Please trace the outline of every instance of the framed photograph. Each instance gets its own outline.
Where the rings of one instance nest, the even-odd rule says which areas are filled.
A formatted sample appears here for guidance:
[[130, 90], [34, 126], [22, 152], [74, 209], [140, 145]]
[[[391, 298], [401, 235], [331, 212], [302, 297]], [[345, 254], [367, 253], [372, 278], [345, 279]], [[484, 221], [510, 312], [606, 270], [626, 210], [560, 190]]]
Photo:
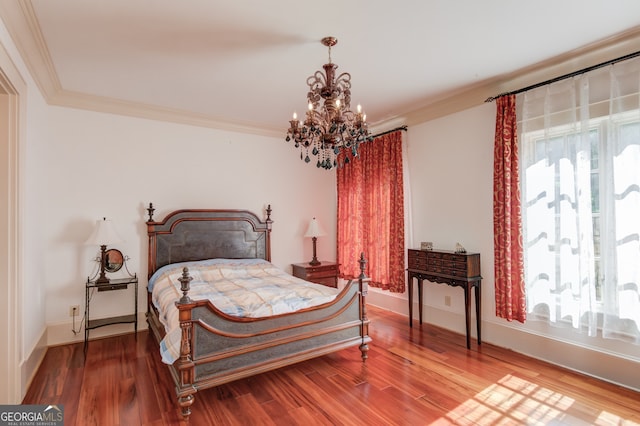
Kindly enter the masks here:
[[421, 242], [421, 250], [433, 250], [433, 246], [432, 242]]

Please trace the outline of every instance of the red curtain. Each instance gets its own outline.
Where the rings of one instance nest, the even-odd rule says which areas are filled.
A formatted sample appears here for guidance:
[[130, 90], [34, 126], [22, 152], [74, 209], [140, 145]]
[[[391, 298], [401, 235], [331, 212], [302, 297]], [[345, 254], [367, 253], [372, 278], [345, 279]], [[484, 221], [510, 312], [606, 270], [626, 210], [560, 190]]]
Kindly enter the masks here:
[[526, 319], [526, 305], [524, 283], [524, 274], [522, 224], [520, 197], [520, 180], [519, 176], [516, 107], [516, 100], [515, 95], [500, 96], [496, 101], [497, 108], [494, 153], [494, 192], [493, 199], [494, 221], [494, 254], [496, 315], [509, 321], [516, 320], [524, 323]]
[[340, 265], [340, 277], [349, 279], [360, 275], [358, 258], [363, 251], [367, 260], [367, 274], [371, 279], [370, 285], [395, 292], [404, 292], [405, 287], [404, 201], [403, 184], [402, 143], [402, 131], [396, 131], [376, 138], [370, 142], [360, 145], [358, 156], [343, 167], [337, 169], [337, 199], [338, 213], [337, 260]]

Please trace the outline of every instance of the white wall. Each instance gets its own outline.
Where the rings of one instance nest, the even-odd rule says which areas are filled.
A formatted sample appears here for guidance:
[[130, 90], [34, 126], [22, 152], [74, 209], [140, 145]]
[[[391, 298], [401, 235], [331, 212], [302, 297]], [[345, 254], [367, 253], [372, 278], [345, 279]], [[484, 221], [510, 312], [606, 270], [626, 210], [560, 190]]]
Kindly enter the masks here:
[[[484, 105], [468, 113], [457, 113], [422, 125], [410, 127], [408, 137], [408, 165], [411, 182], [411, 197], [414, 248], [419, 248], [420, 241], [432, 241], [435, 248], [453, 250], [458, 242], [470, 252], [481, 253], [481, 267], [484, 287], [482, 309], [484, 319], [493, 313], [491, 284], [493, 280], [493, 233], [492, 200], [493, 123], [495, 119], [493, 105]], [[464, 303], [460, 288], [428, 283], [427, 292], [429, 305], [445, 309], [444, 296], [450, 294], [452, 301], [450, 311], [463, 312]]]
[[[413, 227], [409, 232], [416, 249], [422, 241], [432, 241], [435, 248], [452, 250], [458, 241], [470, 252], [481, 253], [482, 285], [482, 340], [617, 383], [640, 390], [640, 371], [637, 367], [640, 360], [638, 347], [613, 340], [588, 337], [533, 321], [523, 324], [506, 321], [495, 316], [493, 236], [493, 145], [495, 121], [495, 105], [490, 103], [415, 126], [410, 127], [407, 133], [408, 147], [408, 166], [411, 182], [410, 197]], [[424, 316], [426, 321], [464, 334], [464, 298], [460, 288], [425, 282]], [[369, 298], [370, 302], [408, 315], [407, 294], [395, 295], [382, 292], [372, 291]], [[447, 295], [451, 297], [451, 307], [445, 306], [444, 300]], [[417, 304], [414, 308], [414, 318], [417, 318]], [[475, 338], [475, 321], [471, 331]]]
[[[50, 106], [46, 155], [49, 164], [35, 172], [43, 185], [36, 190], [48, 208], [43, 238], [46, 243], [45, 259], [46, 323], [62, 327], [66, 334], [51, 333], [49, 344], [73, 339], [69, 324], [68, 310], [71, 305], [84, 305], [84, 283], [96, 266], [92, 261], [99, 249], [83, 245], [98, 219], [104, 216], [112, 220], [117, 230], [126, 241], [116, 247], [130, 257], [129, 268], [139, 274], [141, 280], [139, 312], [144, 312], [147, 264], [146, 207], [152, 201], [157, 209], [153, 219], [160, 220], [170, 211], [182, 208], [220, 208], [249, 209], [262, 217], [268, 203], [273, 208], [272, 262], [290, 271], [290, 264], [311, 257], [311, 243], [302, 237], [310, 218], [315, 215], [327, 227], [329, 235], [335, 235], [335, 175], [300, 161], [298, 152], [284, 140], [92, 112]], [[122, 292], [99, 293], [91, 307], [92, 318], [127, 313], [131, 305], [122, 301]], [[335, 237], [325, 237], [318, 250], [323, 258], [335, 258]]]

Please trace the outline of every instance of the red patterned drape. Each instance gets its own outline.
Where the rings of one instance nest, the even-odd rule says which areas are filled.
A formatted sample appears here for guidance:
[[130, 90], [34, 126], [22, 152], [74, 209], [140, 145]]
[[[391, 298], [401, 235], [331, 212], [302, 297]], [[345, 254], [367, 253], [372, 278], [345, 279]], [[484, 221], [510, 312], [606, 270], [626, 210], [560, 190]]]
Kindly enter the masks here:
[[496, 101], [497, 108], [494, 153], [494, 193], [493, 198], [494, 220], [495, 291], [496, 309], [496, 315], [509, 321], [516, 320], [524, 323], [526, 319], [526, 307], [524, 283], [524, 270], [522, 236], [522, 220], [520, 198], [520, 180], [519, 175], [516, 108], [516, 99], [515, 95], [500, 96]]
[[337, 170], [337, 199], [338, 213], [337, 260], [340, 264], [340, 276], [344, 278], [355, 278], [360, 274], [358, 260], [362, 251], [367, 259], [367, 274], [371, 279], [370, 285], [396, 292], [404, 292], [405, 287], [404, 242], [404, 204], [403, 183], [402, 138], [401, 131], [396, 131], [376, 138], [370, 142], [360, 145], [358, 157]]

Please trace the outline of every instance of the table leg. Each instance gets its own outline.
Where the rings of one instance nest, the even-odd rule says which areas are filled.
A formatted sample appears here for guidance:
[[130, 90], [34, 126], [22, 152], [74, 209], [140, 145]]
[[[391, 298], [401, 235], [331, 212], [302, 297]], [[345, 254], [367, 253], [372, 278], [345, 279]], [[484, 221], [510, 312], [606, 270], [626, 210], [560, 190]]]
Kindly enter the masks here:
[[418, 296], [419, 304], [418, 308], [419, 312], [419, 323], [422, 324], [423, 322], [423, 317], [422, 313], [423, 309], [423, 279], [419, 278], [418, 279]]
[[138, 282], [136, 281], [134, 288], [135, 293], [134, 300], [134, 317], [135, 321], [134, 326], [134, 330], [136, 338], [137, 339], [138, 318]]
[[480, 289], [481, 281], [476, 282], [475, 291], [476, 314], [477, 332], [477, 344], [480, 345], [481, 343], [481, 303], [480, 296], [481, 292]]
[[89, 332], [88, 325], [89, 317], [90, 319], [89, 310], [90, 305], [89, 302], [89, 288], [86, 284], [85, 289], [85, 299], [84, 322], [85, 327], [84, 334], [84, 350], [86, 353], [88, 342]]
[[413, 326], [412, 322], [413, 300], [413, 277], [410, 272], [409, 274], [408, 272], [408, 287], [409, 317], [409, 324], [411, 328]]
[[470, 301], [471, 297], [470, 294], [472, 286], [468, 283], [464, 286], [465, 308], [465, 315], [466, 337], [466, 341], [467, 349], [470, 349]]

